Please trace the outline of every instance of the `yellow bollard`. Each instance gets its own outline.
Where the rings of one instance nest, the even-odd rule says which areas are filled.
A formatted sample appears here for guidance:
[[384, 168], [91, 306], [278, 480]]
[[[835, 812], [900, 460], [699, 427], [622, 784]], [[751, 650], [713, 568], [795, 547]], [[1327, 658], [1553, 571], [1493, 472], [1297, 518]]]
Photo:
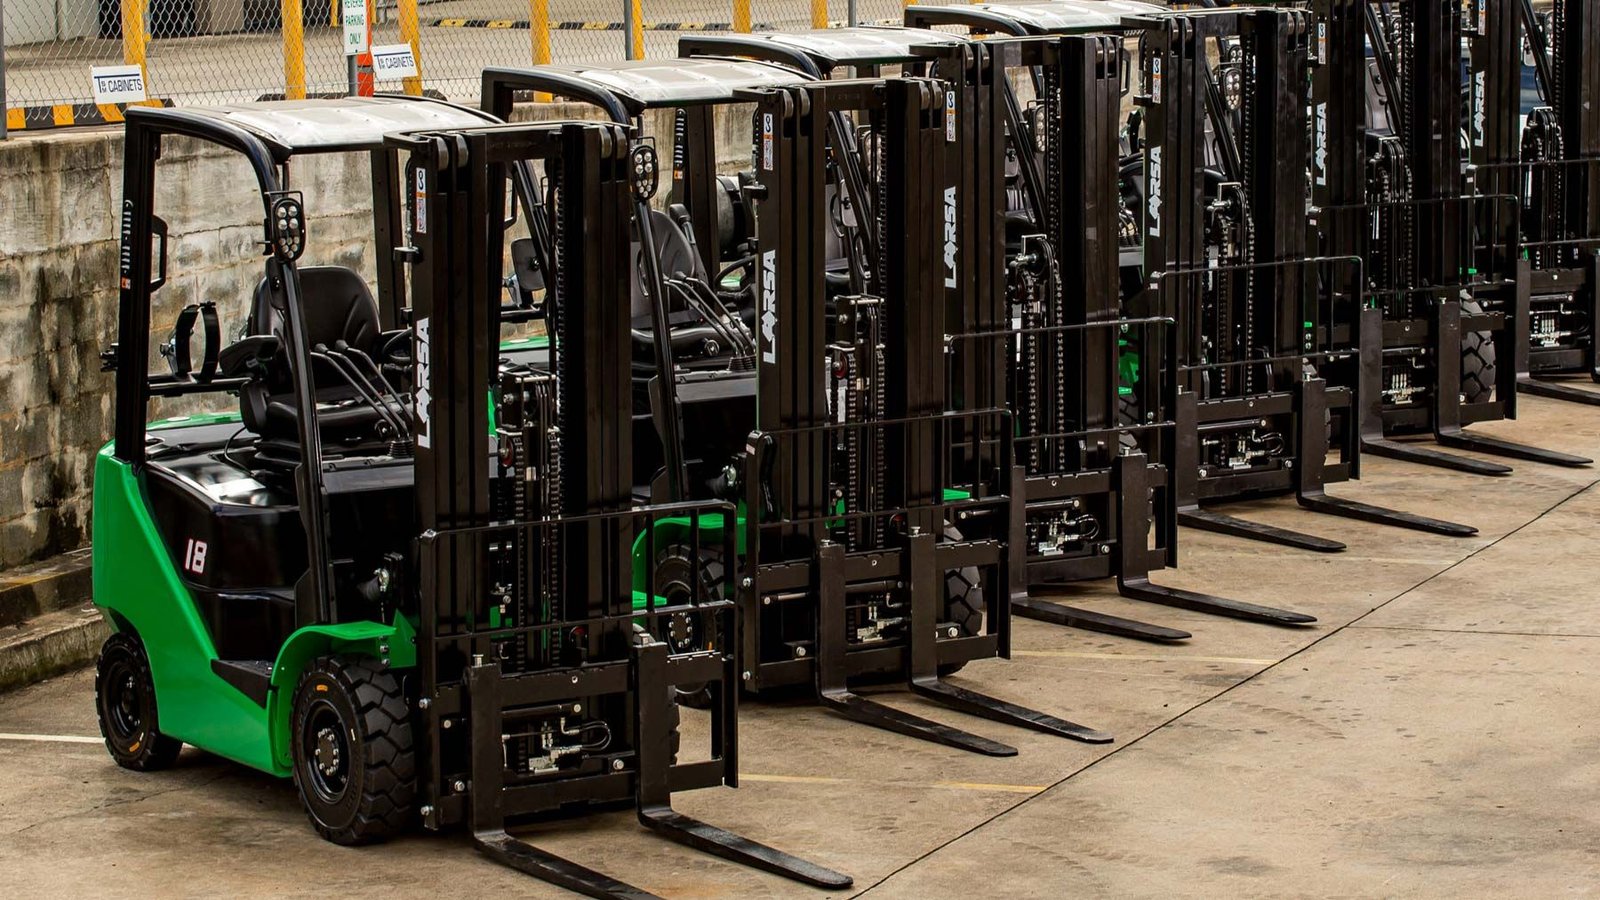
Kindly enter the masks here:
[[811, 0], [811, 27], [819, 29], [828, 27], [828, 15], [827, 0]]
[[306, 95], [306, 69], [304, 53], [304, 28], [302, 0], [281, 0], [282, 45], [285, 94], [286, 99], [304, 99]]
[[643, 35], [642, 0], [630, 0], [632, 14], [632, 31], [630, 44], [633, 52], [632, 59], [645, 59]]
[[398, 0], [399, 27], [402, 40], [410, 45], [418, 74], [414, 77], [408, 77], [403, 80], [403, 88], [406, 94], [420, 96], [423, 92], [423, 81], [422, 76], [423, 66], [420, 48], [420, 30], [417, 0]]
[[750, 33], [752, 29], [751, 16], [751, 0], [734, 0], [732, 25], [735, 32], [744, 33]]
[[[535, 65], [545, 65], [551, 63], [551, 43], [549, 9], [549, 0], [531, 0], [531, 20], [532, 58]], [[534, 94], [534, 102], [550, 102], [553, 98], [551, 94], [541, 91]]]
[[123, 0], [121, 5], [124, 64], [139, 66], [148, 92], [147, 49], [149, 39], [145, 21], [148, 0]]

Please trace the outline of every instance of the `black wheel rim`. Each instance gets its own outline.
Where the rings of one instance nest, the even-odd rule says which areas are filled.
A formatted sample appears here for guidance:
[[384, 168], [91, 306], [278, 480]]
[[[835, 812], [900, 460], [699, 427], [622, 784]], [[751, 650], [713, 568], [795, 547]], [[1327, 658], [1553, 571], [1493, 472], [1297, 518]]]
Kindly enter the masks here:
[[347, 726], [339, 712], [329, 701], [319, 699], [314, 702], [307, 713], [301, 739], [303, 764], [307, 778], [317, 798], [326, 804], [337, 804], [343, 797], [349, 785], [350, 755]]
[[110, 667], [105, 679], [104, 711], [107, 723], [114, 739], [120, 746], [129, 746], [143, 731], [144, 701], [137, 677], [132, 667], [126, 661], [119, 661]]
[[[667, 607], [694, 605], [700, 602], [694, 595], [693, 561], [679, 548], [669, 548], [664, 556], [658, 560], [655, 575], [655, 591]], [[673, 653], [683, 653], [698, 649], [701, 642], [697, 614], [686, 611], [671, 614], [662, 619], [658, 627], [660, 638], [666, 642]], [[701, 591], [709, 590], [709, 584], [702, 583]]]

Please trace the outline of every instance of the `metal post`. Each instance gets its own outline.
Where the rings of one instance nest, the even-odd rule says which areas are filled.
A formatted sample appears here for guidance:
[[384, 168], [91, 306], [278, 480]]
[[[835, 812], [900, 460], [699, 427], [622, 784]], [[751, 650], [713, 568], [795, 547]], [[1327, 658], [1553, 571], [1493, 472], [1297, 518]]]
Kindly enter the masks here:
[[[531, 20], [532, 60], [535, 65], [547, 65], [552, 61], [549, 10], [549, 0], [530, 0], [531, 10]], [[534, 97], [535, 102], [549, 102], [554, 98], [549, 92], [535, 92]]]
[[420, 49], [420, 29], [417, 0], [398, 0], [398, 9], [401, 39], [410, 45], [418, 74], [414, 77], [408, 77], [403, 80], [403, 89], [408, 95], [419, 96], [423, 93], [422, 56]]
[[8, 135], [8, 122], [10, 115], [6, 102], [5, 64], [4, 19], [4, 1], [0, 0], [0, 115], [0, 136], [0, 140], [5, 140]]
[[827, 0], [811, 0], [811, 27], [819, 29], [828, 27], [828, 17]]
[[741, 33], [750, 33], [752, 29], [751, 16], [751, 0], [734, 0], [732, 21], [733, 31]]
[[148, 73], [146, 69], [146, 52], [148, 37], [145, 21], [148, 0], [123, 0], [121, 5], [122, 17], [123, 47], [124, 63], [131, 65], [138, 65], [146, 85], [148, 86]]
[[857, 0], [848, 0], [847, 9], [847, 22], [849, 26], [853, 27], [859, 24], [858, 5]]
[[631, 60], [644, 58], [642, 7], [641, 0], [625, 0], [624, 15], [624, 20], [627, 43], [626, 52], [626, 58]]
[[284, 80], [285, 85], [284, 96], [288, 99], [304, 99], [306, 94], [306, 71], [304, 53], [304, 28], [302, 0], [281, 0], [282, 45]]

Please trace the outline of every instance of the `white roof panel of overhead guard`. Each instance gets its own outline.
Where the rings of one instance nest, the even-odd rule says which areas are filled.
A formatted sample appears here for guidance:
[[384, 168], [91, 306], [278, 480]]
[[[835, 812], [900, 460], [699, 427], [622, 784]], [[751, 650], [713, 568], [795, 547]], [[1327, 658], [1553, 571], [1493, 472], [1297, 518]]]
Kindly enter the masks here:
[[379, 148], [385, 136], [394, 133], [470, 128], [498, 122], [491, 115], [469, 108], [426, 97], [387, 96], [268, 101], [220, 106], [183, 108], [184, 114], [215, 119], [229, 123], [296, 153]]
[[1017, 0], [1017, 2], [973, 4], [973, 8], [1016, 20], [1039, 31], [1049, 33], [1085, 33], [1118, 28], [1126, 16], [1154, 16], [1170, 14], [1171, 10], [1164, 6], [1125, 0]]
[[918, 47], [964, 43], [969, 38], [926, 29], [878, 26], [857, 26], [844, 28], [814, 29], [792, 32], [769, 32], [737, 36], [768, 42], [802, 51], [813, 58], [825, 59], [834, 64], [868, 64], [897, 62], [917, 55], [913, 50]]
[[675, 58], [671, 59], [622, 61], [603, 65], [550, 65], [541, 68], [589, 81], [644, 106], [656, 106], [731, 101], [739, 91], [804, 83], [812, 80], [788, 67], [753, 61], [710, 58]]

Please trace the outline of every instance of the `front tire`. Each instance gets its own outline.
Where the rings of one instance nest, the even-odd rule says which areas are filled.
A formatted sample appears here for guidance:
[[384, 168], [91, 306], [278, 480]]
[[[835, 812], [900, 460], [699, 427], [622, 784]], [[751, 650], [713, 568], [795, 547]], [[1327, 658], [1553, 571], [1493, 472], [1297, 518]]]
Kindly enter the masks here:
[[291, 739], [294, 781], [313, 828], [326, 840], [344, 846], [382, 841], [406, 830], [415, 820], [414, 804], [416, 783], [413, 735], [408, 705], [395, 675], [372, 660], [323, 657], [314, 661], [301, 678], [294, 697]]
[[[716, 602], [724, 599], [726, 582], [724, 561], [720, 550], [709, 548], [695, 548], [685, 544], [675, 543], [663, 548], [657, 557], [653, 582], [657, 593], [671, 606]], [[675, 614], [660, 621], [658, 638], [668, 644], [670, 653], [681, 654], [707, 649], [716, 645], [718, 636], [705, 633], [708, 625], [715, 621], [715, 616], [692, 612]], [[676, 702], [692, 709], [710, 709], [712, 701], [709, 689], [705, 684], [689, 684], [676, 689]]]
[[[946, 570], [945, 619], [959, 629], [959, 637], [971, 637], [982, 633], [985, 605], [980, 573], [977, 567], [970, 566], [959, 569]], [[937, 671], [941, 677], [954, 674], [966, 666], [962, 663], [940, 664]], [[961, 532], [952, 524], [946, 524], [943, 536], [946, 541], [959, 541], [963, 539]]]
[[[1465, 402], [1480, 402], [1492, 399], [1496, 378], [1496, 349], [1492, 333], [1484, 331], [1462, 331], [1461, 393]], [[1462, 313], [1468, 315], [1482, 314], [1483, 309], [1481, 303], [1475, 299], [1463, 298], [1460, 305]]]
[[130, 633], [115, 633], [106, 640], [97, 659], [95, 685], [96, 705], [100, 729], [109, 753], [119, 766], [136, 771], [155, 771], [170, 767], [175, 762], [183, 743], [160, 733], [156, 693], [148, 657], [141, 641]]

